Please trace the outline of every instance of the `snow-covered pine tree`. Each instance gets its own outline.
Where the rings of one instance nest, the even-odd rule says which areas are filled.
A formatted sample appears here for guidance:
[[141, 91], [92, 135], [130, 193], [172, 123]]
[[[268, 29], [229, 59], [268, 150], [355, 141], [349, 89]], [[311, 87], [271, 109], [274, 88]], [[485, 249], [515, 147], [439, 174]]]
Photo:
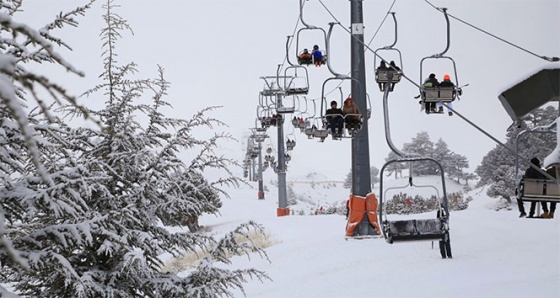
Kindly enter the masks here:
[[[61, 146], [65, 133], [50, 124], [57, 120], [43, 95], [48, 94], [59, 104], [67, 102], [84, 111], [62, 86], [31, 70], [26, 66], [46, 64], [59, 66], [76, 75], [83, 75], [54, 50], [57, 46], [68, 47], [64, 42], [51, 34], [52, 30], [68, 24], [77, 25], [75, 17], [84, 14], [92, 2], [67, 13], [60, 13], [53, 22], [37, 30], [16, 20], [23, 1], [7, 1], [0, 2], [0, 21], [2, 28], [0, 35], [0, 238], [0, 293], [8, 295], [10, 291], [3, 288], [1, 284], [11, 282], [25, 283], [27, 275], [34, 274], [38, 266], [49, 267], [65, 262], [56, 249], [49, 251], [45, 247], [67, 246], [69, 233], [75, 233], [75, 241], [79, 242], [89, 234], [71, 223], [78, 217], [82, 216], [87, 209], [83, 201], [75, 197], [74, 188], [79, 189], [81, 177], [73, 175], [81, 170], [77, 164], [62, 169], [48, 162], [65, 158], [70, 166], [74, 159]], [[48, 140], [50, 135], [56, 140], [52, 142]], [[53, 274], [52, 279], [59, 277]]]
[[490, 197], [494, 197], [501, 198], [507, 201], [507, 202], [511, 202], [511, 198], [515, 196], [516, 183], [514, 167], [512, 167], [509, 165], [500, 165], [494, 169], [493, 182], [488, 189], [487, 193]]
[[[427, 132], [419, 132], [415, 138], [413, 138], [411, 143], [405, 143], [403, 147], [402, 151], [409, 153], [416, 153], [423, 157], [433, 158], [441, 163], [446, 175], [459, 181], [459, 179], [473, 179], [473, 175], [464, 172], [464, 169], [469, 167], [467, 158], [452, 151], [448, 147], [447, 143], [440, 138], [435, 145], [432, 143]], [[432, 162], [415, 162], [413, 165], [413, 175], [439, 175], [439, 168]], [[397, 163], [393, 163], [385, 169], [390, 174], [395, 170], [395, 179], [397, 176], [397, 170], [402, 170], [403, 164]], [[386, 161], [399, 158], [394, 152], [390, 152], [388, 158], [387, 156]]]
[[441, 137], [435, 144], [433, 152], [429, 155], [433, 158], [441, 162], [444, 169], [444, 172], [448, 175], [452, 173], [451, 168], [453, 162], [451, 158], [451, 151], [448, 147], [448, 145]]
[[[108, 216], [101, 233], [89, 248], [94, 257], [86, 275], [95, 276], [96, 286], [87, 289], [87, 296], [104, 297], [116, 296], [183, 297], [197, 296], [202, 291], [205, 297], [228, 295], [231, 287], [241, 288], [246, 276], [267, 277], [264, 273], [254, 269], [232, 271], [213, 267], [216, 262], [227, 262], [226, 251], [237, 253], [264, 252], [250, 241], [248, 234], [244, 231], [253, 228], [260, 232], [260, 227], [254, 223], [244, 224], [219, 241], [193, 233], [172, 233], [160, 225], [160, 221], [171, 224], [191, 223], [190, 229], [196, 229], [196, 219], [203, 213], [215, 213], [221, 205], [219, 184], [237, 184], [240, 180], [229, 173], [228, 168], [234, 161], [216, 155], [213, 151], [218, 141], [230, 138], [228, 134], [218, 134], [207, 140], [196, 139], [192, 134], [192, 130], [198, 127], [222, 125], [221, 121], [206, 116], [213, 108], [208, 108], [195, 114], [190, 120], [166, 118], [161, 110], [170, 105], [163, 100], [169, 84], [163, 77], [163, 69], [159, 68], [159, 76], [156, 80], [128, 78], [136, 71], [134, 62], [121, 66], [116, 61], [116, 43], [123, 30], [130, 29], [126, 21], [115, 13], [116, 6], [110, 0], [104, 5], [106, 26], [101, 35], [105, 49], [104, 54], [104, 71], [100, 77], [103, 81], [86, 93], [89, 98], [101, 93], [105, 97], [106, 107], [99, 111], [89, 111], [99, 118], [105, 127], [101, 130], [88, 130], [85, 137], [94, 145], [81, 155], [81, 162], [92, 165], [91, 171], [112, 177], [103, 186], [106, 191], [92, 196], [88, 202], [93, 211]], [[174, 273], [161, 272], [162, 264], [159, 255], [166, 253], [177, 255], [206, 249], [210, 249], [210, 256], [195, 270], [182, 279]], [[203, 174], [208, 167], [224, 170], [231, 175], [213, 183], [206, 181]], [[188, 165], [178, 157], [178, 153], [185, 150], [192, 152], [198, 149], [198, 153]], [[134, 103], [148, 92], [153, 92], [151, 105]], [[249, 240], [244, 245], [235, 241], [235, 235]], [[146, 127], [139, 121], [144, 116], [150, 120]]]
[[[471, 173], [465, 173], [463, 170], [469, 168], [469, 163], [467, 157], [454, 153], [453, 151], [448, 159], [450, 162], [444, 165], [444, 169], [447, 175], [451, 178], [456, 179], [457, 183], [459, 183], [461, 179], [467, 180], [467, 177], [471, 177], [474, 175]], [[473, 178], [468, 178], [471, 179]]]
[[25, 66], [31, 64], [55, 64], [78, 76], [83, 76], [83, 73], [76, 69], [60, 55], [55, 50], [55, 45], [71, 49], [66, 43], [51, 34], [51, 30], [68, 25], [77, 26], [76, 16], [83, 15], [90, 7], [92, 2], [67, 13], [60, 13], [52, 23], [48, 24], [39, 30], [34, 29], [22, 23], [15, 21], [16, 15], [22, 5], [23, 0], [8, 0], [0, 2], [0, 23], [2, 27], [0, 38], [0, 77], [0, 96], [2, 104], [2, 109], [9, 113], [16, 123], [25, 143], [28, 152], [43, 179], [49, 179], [44, 175], [37, 150], [37, 145], [33, 137], [34, 133], [28, 124], [27, 114], [26, 110], [29, 106], [24, 102], [32, 99], [46, 117], [51, 117], [47, 103], [40, 95], [42, 91], [50, 94], [57, 103], [68, 102], [78, 108], [75, 97], [68, 94], [62, 86], [52, 81], [48, 78], [33, 71], [29, 71]]
[[447, 144], [444, 140], [440, 138], [436, 143], [431, 157], [441, 162], [444, 169], [445, 174], [449, 177], [456, 180], [458, 182], [467, 174], [463, 170], [469, 168], [468, 160], [465, 156], [458, 154], [454, 152], [449, 149]]
[[[429, 136], [427, 132], [423, 131], [417, 134], [410, 143], [405, 143], [403, 146], [403, 151], [409, 153], [416, 153], [423, 157], [432, 157], [434, 150], [434, 145]], [[437, 174], [437, 168], [433, 162], [415, 162], [412, 168], [413, 174], [417, 176], [432, 175]]]
[[[165, 118], [159, 111], [168, 104], [163, 100], [168, 84], [163, 78], [163, 69], [157, 80], [136, 80], [127, 78], [134, 70], [134, 63], [119, 67], [115, 60], [115, 40], [127, 23], [112, 12], [113, 6], [110, 0], [106, 6], [107, 27], [102, 36], [109, 51], [105, 52], [105, 71], [101, 77], [103, 82], [86, 93], [90, 96], [101, 92], [108, 102], [104, 109], [97, 111], [66, 107], [74, 113], [91, 113], [101, 121], [103, 128], [71, 128], [54, 115], [47, 117], [31, 117], [25, 128], [33, 132], [33, 139], [37, 144], [35, 151], [43, 168], [42, 176], [36, 175], [29, 155], [14, 151], [23, 146], [25, 137], [17, 133], [16, 121], [3, 114], [2, 131], [9, 137], [1, 149], [9, 156], [18, 153], [19, 159], [2, 159], [1, 212], [0, 275], [2, 282], [11, 283], [20, 295], [33, 297], [192, 297], [200, 294], [205, 297], [228, 296], [231, 288], [241, 288], [248, 276], [260, 279], [267, 277], [264, 273], [254, 269], [233, 271], [213, 266], [218, 262], [229, 264], [227, 252], [239, 254], [257, 252], [266, 257], [263, 250], [253, 244], [249, 236], [248, 230], [263, 231], [254, 221], [243, 224], [219, 241], [190, 232], [172, 233], [161, 225], [162, 214], [166, 214], [169, 221], [178, 222], [185, 217], [215, 211], [219, 208], [219, 184], [239, 182], [227, 169], [232, 161], [215, 155], [213, 150], [219, 140], [228, 139], [229, 135], [217, 135], [207, 140], [195, 139], [191, 133], [194, 127], [220, 125], [220, 121], [204, 116], [211, 108], [197, 113], [189, 121]], [[164, 253], [177, 255], [208, 249], [210, 254], [199, 267], [182, 278], [171, 272], [161, 272], [162, 262], [158, 257]], [[203, 175], [207, 167], [225, 170], [230, 176], [214, 182], [207, 182]], [[197, 160], [188, 165], [178, 157], [178, 151], [200, 149]], [[133, 104], [148, 91], [153, 93], [153, 105]], [[145, 126], [136, 120], [144, 114], [150, 122]], [[0, 288], [0, 293], [8, 293], [8, 289]], [[238, 242], [239, 236], [248, 242]]]

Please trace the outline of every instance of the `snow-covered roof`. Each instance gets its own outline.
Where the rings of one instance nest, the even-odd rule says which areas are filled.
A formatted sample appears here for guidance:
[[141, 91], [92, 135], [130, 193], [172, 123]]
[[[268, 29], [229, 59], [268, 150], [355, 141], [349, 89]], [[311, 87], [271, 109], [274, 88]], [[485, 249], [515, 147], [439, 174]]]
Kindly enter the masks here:
[[506, 111], [514, 121], [524, 116], [534, 110], [551, 101], [560, 101], [560, 68], [546, 67], [535, 72], [524, 79], [521, 80], [503, 92], [498, 96]]

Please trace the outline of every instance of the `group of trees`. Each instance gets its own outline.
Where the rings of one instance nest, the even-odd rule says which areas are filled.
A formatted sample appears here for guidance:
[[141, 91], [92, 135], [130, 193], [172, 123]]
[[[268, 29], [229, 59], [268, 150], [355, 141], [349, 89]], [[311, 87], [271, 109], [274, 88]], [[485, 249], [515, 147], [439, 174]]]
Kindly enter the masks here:
[[[454, 152], [449, 149], [447, 143], [440, 138], [435, 145], [430, 139], [428, 133], [423, 131], [418, 134], [411, 142], [403, 145], [402, 151], [408, 153], [414, 153], [419, 155], [417, 156], [432, 158], [440, 162], [447, 176], [460, 182], [461, 179], [467, 182], [476, 178], [475, 174], [464, 172], [469, 166], [467, 158]], [[420, 161], [414, 163], [412, 169], [412, 175], [416, 176], [439, 175], [440, 170], [435, 163], [431, 162]], [[385, 169], [387, 176], [394, 175], [395, 178], [402, 177], [402, 170], [409, 170], [410, 163], [396, 163], [389, 164]], [[380, 180], [379, 174], [380, 170], [374, 166], [371, 166], [370, 171], [372, 189]], [[344, 182], [344, 187], [350, 189], [352, 185], [352, 170], [347, 175]], [[385, 161], [398, 160], [399, 156], [391, 151]]]
[[[210, 107], [193, 115], [190, 120], [169, 118], [163, 114], [170, 105], [165, 99], [169, 85], [160, 66], [155, 79], [135, 79], [136, 67], [135, 63], [121, 64], [117, 61], [117, 43], [123, 32], [130, 29], [126, 21], [117, 14], [112, 0], [103, 5], [105, 26], [100, 34], [103, 44], [103, 71], [96, 86], [85, 92], [82, 98], [105, 103], [103, 108], [95, 110], [82, 105], [59, 84], [28, 70], [30, 64], [45, 63], [58, 65], [77, 75], [83, 75], [55, 51], [56, 46], [68, 46], [53, 34], [52, 30], [77, 23], [75, 18], [85, 14], [94, 1], [67, 13], [62, 13], [39, 31], [14, 20], [23, 0], [0, 1], [0, 134], [0, 296], [12, 293], [32, 297], [207, 297], [230, 295], [230, 288], [241, 288], [247, 277], [267, 278], [266, 274], [255, 269], [228, 270], [214, 264], [221, 263], [229, 264], [228, 252], [239, 253], [257, 252], [266, 257], [263, 251], [249, 240], [249, 229], [262, 232], [259, 225], [248, 221], [218, 240], [196, 233], [198, 216], [204, 213], [217, 213], [221, 205], [220, 194], [225, 194], [219, 186], [238, 185], [241, 181], [227, 169], [236, 162], [213, 153], [219, 142], [231, 139], [227, 133], [218, 133], [206, 139], [195, 138], [192, 132], [196, 128], [221, 126], [220, 121], [207, 115], [218, 107]], [[208, 254], [196, 269], [181, 277], [174, 273], [162, 272], [163, 263], [158, 256], [167, 253], [175, 256], [205, 250]], [[203, 173], [210, 168], [221, 169], [225, 175], [217, 181], [208, 181]], [[73, 126], [71, 118], [87, 118], [97, 123], [91, 128]], [[187, 225], [190, 229], [180, 233], [171, 232], [163, 225]], [[185, 151], [191, 158], [187, 162], [178, 156]], [[48, 94], [53, 101], [52, 105], [40, 94]], [[238, 243], [239, 236], [250, 241]], [[147, 98], [149, 103], [140, 103]]]
[[[475, 178], [474, 174], [466, 172], [465, 169], [469, 168], [469, 164], [467, 158], [450, 150], [446, 142], [440, 138], [435, 144], [431, 141], [428, 133], [424, 131], [419, 133], [414, 137], [410, 143], [405, 143], [401, 151], [411, 154], [417, 154], [422, 157], [433, 158], [441, 163], [445, 174], [450, 178], [455, 179], [459, 182], [463, 180], [467, 183]], [[420, 161], [414, 163], [411, 169], [414, 176], [439, 175], [440, 171], [435, 162], [428, 162]], [[403, 166], [409, 166], [410, 164], [402, 164], [397, 162], [389, 165], [385, 168], [387, 175], [395, 174], [395, 179], [401, 175], [403, 170], [409, 170], [409, 168], [403, 168]], [[395, 160], [399, 158], [395, 152], [390, 152], [385, 161]]]
[[[515, 196], [515, 192], [519, 178], [529, 166], [529, 160], [534, 157], [538, 157], [541, 161], [552, 152], [556, 145], [556, 133], [543, 133], [539, 132], [524, 134], [517, 139], [519, 129], [507, 132], [505, 146], [497, 145], [485, 156], [475, 172], [480, 178], [477, 187], [488, 186], [487, 194], [491, 197], [500, 198], [510, 203]], [[541, 126], [547, 126], [554, 122], [558, 116], [558, 109], [552, 106], [547, 106], [533, 111], [523, 118], [528, 130]], [[518, 152], [521, 157], [516, 158], [515, 153], [516, 144], [518, 147]], [[520, 163], [517, 166], [519, 172], [516, 174], [516, 159]]]
[[[415, 153], [422, 157], [433, 158], [441, 163], [445, 173], [448, 177], [456, 179], [458, 183], [462, 180], [466, 182], [479, 178], [477, 187], [489, 186], [487, 193], [490, 197], [501, 198], [508, 202], [512, 201], [520, 177], [529, 166], [529, 160], [533, 157], [538, 157], [541, 161], [552, 152], [556, 145], [556, 135], [554, 130], [543, 131], [534, 128], [547, 127], [553, 123], [558, 117], [558, 109], [552, 106], [546, 106], [535, 110], [524, 117], [523, 122], [530, 133], [523, 134], [517, 139], [520, 129], [507, 131], [505, 146], [498, 145], [487, 154], [476, 169], [475, 174], [464, 171], [470, 167], [467, 158], [450, 150], [446, 142], [440, 139], [435, 144], [431, 141], [427, 132], [421, 132], [410, 142], [403, 145], [402, 151], [408, 153]], [[412, 174], [416, 176], [431, 175], [440, 175], [439, 170], [434, 162], [415, 162], [412, 167]], [[385, 168], [387, 175], [392, 175], [396, 178], [401, 177], [403, 170], [409, 170], [410, 163], [396, 163], [391, 164]], [[379, 170], [372, 166], [371, 171], [372, 189], [379, 180]], [[347, 174], [344, 184], [344, 188], [351, 188], [352, 182], [352, 175], [351, 171]], [[398, 160], [399, 156], [391, 151], [385, 161]], [[520, 156], [516, 159], [515, 152], [516, 145]]]

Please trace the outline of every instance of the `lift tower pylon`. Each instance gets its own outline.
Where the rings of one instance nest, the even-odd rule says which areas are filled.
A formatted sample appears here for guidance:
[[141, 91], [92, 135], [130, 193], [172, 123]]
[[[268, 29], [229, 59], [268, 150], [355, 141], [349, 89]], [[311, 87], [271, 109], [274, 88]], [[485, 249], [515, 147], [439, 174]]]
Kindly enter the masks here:
[[[352, 194], [365, 197], [371, 190], [371, 182], [370, 169], [368, 119], [366, 85], [365, 66], [364, 39], [363, 12], [362, 0], [350, 0], [351, 4], [351, 66], [352, 88], [352, 96], [363, 116], [361, 129], [352, 140]], [[366, 215], [358, 227], [358, 233], [361, 235], [374, 235], [378, 233], [371, 226]]]

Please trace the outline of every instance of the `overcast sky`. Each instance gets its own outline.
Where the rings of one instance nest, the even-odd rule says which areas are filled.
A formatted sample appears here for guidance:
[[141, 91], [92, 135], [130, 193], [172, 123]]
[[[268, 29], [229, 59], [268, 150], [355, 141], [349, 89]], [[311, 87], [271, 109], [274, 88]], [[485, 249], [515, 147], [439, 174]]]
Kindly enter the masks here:
[[[117, 48], [120, 63], [137, 62], [142, 77], [155, 77], [158, 64], [166, 69], [167, 78], [172, 84], [167, 100], [175, 107], [170, 116], [185, 117], [207, 106], [218, 105], [225, 107], [214, 114], [230, 125], [230, 132], [243, 142], [250, 128], [254, 126], [259, 92], [264, 86], [259, 77], [274, 75], [279, 64], [284, 63], [286, 37], [293, 34], [299, 15], [299, 0], [245, 0], [237, 1], [215, 0], [164, 0], [155, 2], [144, 0], [117, 0], [119, 15], [129, 21], [135, 35], [125, 33]], [[454, 103], [454, 107], [462, 114], [497, 138], [503, 141], [511, 120], [499, 102], [497, 95], [527, 75], [545, 66], [560, 67], [559, 63], [547, 62], [451, 19], [451, 44], [447, 54], [456, 61], [459, 84], [468, 84], [460, 101]], [[434, 1], [436, 7], [447, 7], [450, 14], [542, 56], [560, 56], [560, 0], [504, 0]], [[394, 144], [400, 148], [420, 131], [428, 131], [433, 143], [442, 137], [454, 152], [468, 156], [472, 172], [495, 143], [456, 116], [428, 115], [421, 113], [417, 98], [418, 90], [413, 84], [403, 81], [397, 85], [390, 98], [391, 131]], [[401, 50], [405, 74], [420, 84], [420, 61], [424, 57], [442, 52], [446, 45], [446, 24], [443, 15], [424, 1], [399, 0], [392, 6], [398, 21], [398, 41], [395, 47]], [[85, 17], [80, 18], [80, 27], [58, 30], [55, 34], [62, 37], [73, 47], [73, 51], [60, 50], [74, 66], [86, 73], [86, 78], [76, 78], [63, 72], [49, 69], [49, 73], [77, 96], [98, 82], [97, 77], [102, 71], [100, 29], [104, 26], [101, 5], [106, 2], [99, 0]], [[343, 179], [350, 168], [350, 140], [317, 142], [286, 125], [286, 136], [297, 140], [288, 172], [288, 179], [315, 170], [335, 179]], [[371, 165], [381, 168], [389, 152], [385, 139], [382, 109], [382, 95], [374, 81], [373, 53], [366, 52], [367, 89], [372, 105], [372, 114], [369, 124]], [[14, 19], [39, 28], [56, 15], [86, 1], [52, 0], [24, 0], [23, 11]], [[335, 72], [346, 74], [350, 71], [349, 36], [341, 27], [334, 27], [330, 56]], [[365, 0], [364, 5], [365, 40], [369, 43], [386, 14], [393, 0]], [[328, 29], [328, 23], [335, 21], [317, 0], [306, 1], [304, 16], [306, 23]], [[310, 99], [320, 99], [322, 83], [331, 76], [326, 67], [309, 67]], [[322, 0], [342, 26], [349, 27], [350, 1]], [[394, 24], [389, 17], [369, 45], [375, 49], [391, 44], [394, 38]], [[453, 71], [453, 67], [432, 59], [423, 65], [423, 72], [435, 72], [439, 78]], [[299, 42], [303, 48], [322, 42], [320, 31], [315, 34], [301, 34]], [[227, 144], [223, 149], [242, 160], [245, 147], [241, 144]], [[276, 131], [270, 129], [271, 144], [276, 147]], [[100, 100], [84, 99], [84, 105], [101, 104]], [[327, 101], [340, 99], [337, 92], [327, 96]], [[349, 83], [342, 86], [345, 95], [350, 94]], [[325, 87], [330, 91], [337, 88], [334, 83]], [[273, 177], [270, 171], [264, 176], [267, 180]]]

